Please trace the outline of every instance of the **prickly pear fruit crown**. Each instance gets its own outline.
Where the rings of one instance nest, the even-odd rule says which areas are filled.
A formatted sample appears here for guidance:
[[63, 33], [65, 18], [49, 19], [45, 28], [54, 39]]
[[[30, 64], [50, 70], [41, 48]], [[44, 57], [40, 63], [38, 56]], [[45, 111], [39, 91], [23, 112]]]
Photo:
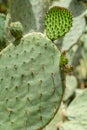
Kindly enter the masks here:
[[12, 22], [10, 25], [10, 31], [14, 38], [16, 39], [20, 39], [23, 35], [23, 27], [21, 23], [19, 22]]
[[54, 40], [55, 40], [62, 36], [69, 31], [72, 25], [72, 16], [71, 12], [67, 9], [62, 7], [55, 6], [51, 8], [50, 9], [47, 13], [45, 17], [45, 23], [46, 31], [46, 35], [47, 35], [49, 39]]
[[61, 80], [59, 67], [60, 57], [60, 52], [52, 42], [46, 37], [43, 34], [39, 33], [31, 33], [24, 36], [24, 37], [20, 39], [20, 44], [17, 45], [19, 46], [13, 46], [15, 45], [11, 44], [0, 53], [0, 122], [0, 130], [8, 130], [6, 129], [13, 130], [40, 130], [44, 127], [52, 120], [58, 109], [60, 105], [62, 98], [63, 91], [62, 88], [62, 84]]

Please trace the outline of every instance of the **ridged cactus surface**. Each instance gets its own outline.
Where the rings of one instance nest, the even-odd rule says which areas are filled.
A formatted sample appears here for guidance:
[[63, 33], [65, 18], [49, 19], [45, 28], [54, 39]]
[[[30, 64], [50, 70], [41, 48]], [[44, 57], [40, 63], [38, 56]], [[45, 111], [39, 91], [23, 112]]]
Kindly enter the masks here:
[[62, 7], [56, 6], [55, 6], [51, 8], [50, 9], [47, 13], [45, 19], [46, 33], [49, 39], [54, 40], [55, 40], [62, 36], [69, 31], [72, 25], [72, 16], [71, 12], [67, 9]]
[[52, 120], [58, 109], [61, 101], [63, 92], [62, 88], [62, 84], [60, 76], [59, 69], [60, 53], [59, 51], [51, 41], [42, 34], [40, 33], [32, 33], [25, 35], [20, 41], [20, 45], [19, 43], [16, 47], [12, 44], [11, 44], [3, 50], [0, 54], [0, 107], [0, 130], [40, 130], [44, 127]]

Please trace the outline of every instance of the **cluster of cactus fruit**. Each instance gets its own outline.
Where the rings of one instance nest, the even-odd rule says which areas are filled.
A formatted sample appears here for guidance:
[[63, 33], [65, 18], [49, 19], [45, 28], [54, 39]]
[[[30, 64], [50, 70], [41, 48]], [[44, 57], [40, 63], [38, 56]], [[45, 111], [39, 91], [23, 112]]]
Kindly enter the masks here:
[[[43, 129], [54, 117], [60, 105], [64, 91], [63, 81], [62, 80], [60, 68], [64, 67], [68, 62], [66, 58], [62, 56], [60, 51], [52, 41], [62, 36], [67, 32], [68, 32], [70, 28], [72, 25], [72, 16], [70, 12], [66, 9], [61, 7], [54, 7], [50, 8], [46, 15], [45, 19], [46, 33], [47, 36], [39, 32], [34, 32], [23, 35], [23, 28], [21, 24], [22, 23], [17, 22], [11, 23], [9, 29], [10, 27], [10, 32], [13, 36], [15, 41], [11, 41], [9, 45], [5, 47], [1, 45], [0, 46], [1, 50], [0, 55], [0, 130], [39, 130]], [[2, 44], [1, 40], [5, 35], [6, 31], [5, 29], [2, 33], [2, 29], [0, 26], [0, 44]], [[0, 17], [0, 21], [4, 24], [1, 19], [2, 15]], [[4, 46], [4, 41], [3, 44]], [[3, 28], [4, 29], [4, 25]]]

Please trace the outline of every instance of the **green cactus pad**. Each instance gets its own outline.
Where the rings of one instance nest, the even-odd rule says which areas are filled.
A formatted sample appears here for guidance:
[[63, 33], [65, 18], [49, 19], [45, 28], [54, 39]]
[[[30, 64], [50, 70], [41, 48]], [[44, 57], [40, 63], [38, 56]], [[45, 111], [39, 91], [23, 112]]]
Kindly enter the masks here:
[[[12, 22], [20, 21], [22, 24], [24, 29], [24, 33], [28, 33], [29, 31], [37, 29], [36, 28], [36, 22], [34, 14], [31, 3], [30, 1], [32, 0], [10, 0], [10, 10], [11, 18]], [[35, 7], [36, 9], [36, 6]]]
[[60, 77], [59, 66], [60, 56], [60, 52], [52, 42], [42, 34], [40, 33], [32, 33], [25, 36], [20, 40], [20, 44], [17, 45], [19, 46], [14, 46], [14, 44], [11, 44], [3, 50], [0, 54], [0, 130], [6, 129], [6, 125], [9, 130], [40, 130], [44, 127], [52, 120], [58, 109], [60, 105], [62, 98], [63, 93], [62, 86], [62, 82]]
[[0, 13], [0, 50], [4, 48], [6, 45], [6, 30], [5, 26], [6, 16], [5, 15]]
[[62, 36], [69, 31], [72, 25], [72, 16], [71, 12], [67, 9], [62, 7], [56, 6], [55, 6], [51, 8], [50, 9], [47, 13], [45, 19], [46, 34], [47, 35], [49, 39], [54, 40], [55, 40]]
[[14, 38], [15, 37], [16, 39], [20, 39], [23, 35], [23, 27], [21, 23], [19, 22], [12, 22], [10, 26], [10, 31]]

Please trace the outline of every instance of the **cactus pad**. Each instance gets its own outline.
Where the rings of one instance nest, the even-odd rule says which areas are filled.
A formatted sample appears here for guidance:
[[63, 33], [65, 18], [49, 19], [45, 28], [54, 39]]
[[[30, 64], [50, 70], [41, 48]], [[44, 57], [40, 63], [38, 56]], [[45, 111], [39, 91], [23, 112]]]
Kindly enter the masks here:
[[6, 30], [5, 26], [6, 16], [4, 14], [0, 14], [0, 50], [4, 48], [6, 45]]
[[36, 23], [34, 14], [30, 0], [19, 0], [21, 1], [17, 0], [10, 0], [10, 8], [11, 18], [12, 22], [20, 21], [22, 24], [24, 29], [24, 33], [28, 33], [29, 31], [37, 29], [36, 28]]
[[44, 127], [52, 120], [58, 109], [59, 108], [62, 97], [63, 92], [62, 88], [62, 84], [60, 76], [59, 70], [60, 52], [52, 42], [42, 34], [40, 33], [30, 33], [32, 34], [28, 34], [22, 38], [21, 37], [20, 44], [17, 45], [19, 46], [13, 46], [15, 45], [11, 44], [3, 50], [0, 54], [0, 130], [2, 130], [6, 128], [10, 130], [40, 130]]
[[14, 37], [16, 38], [14, 39], [20, 39], [22, 37], [23, 33], [23, 27], [21, 23], [19, 22], [12, 22], [10, 26], [10, 31], [13, 36]]
[[54, 40], [55, 40], [62, 36], [69, 31], [72, 25], [72, 16], [71, 12], [67, 9], [62, 7], [55, 6], [51, 8], [50, 9], [47, 13], [45, 19], [45, 21], [46, 33], [49, 39]]

